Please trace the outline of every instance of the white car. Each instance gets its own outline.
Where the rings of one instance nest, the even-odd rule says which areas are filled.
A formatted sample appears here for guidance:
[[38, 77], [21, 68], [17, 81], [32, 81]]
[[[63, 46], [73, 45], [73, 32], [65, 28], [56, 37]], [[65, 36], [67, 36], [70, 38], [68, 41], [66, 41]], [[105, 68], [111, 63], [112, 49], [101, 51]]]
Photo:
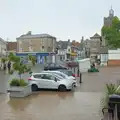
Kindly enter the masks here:
[[30, 84], [32, 87], [32, 91], [36, 91], [38, 88], [49, 89], [57, 89], [61, 91], [72, 90], [74, 88], [75, 84], [76, 84], [74, 80], [71, 80], [65, 79], [62, 77], [56, 74], [52, 73], [33, 73], [29, 79], [28, 79]]
[[44, 73], [53, 73], [58, 75], [64, 78], [65, 79], [69, 79], [74, 80], [74, 81], [76, 84], [77, 87], [77, 82], [75, 77], [71, 76], [69, 76], [66, 74], [62, 72], [58, 71], [41, 71]]

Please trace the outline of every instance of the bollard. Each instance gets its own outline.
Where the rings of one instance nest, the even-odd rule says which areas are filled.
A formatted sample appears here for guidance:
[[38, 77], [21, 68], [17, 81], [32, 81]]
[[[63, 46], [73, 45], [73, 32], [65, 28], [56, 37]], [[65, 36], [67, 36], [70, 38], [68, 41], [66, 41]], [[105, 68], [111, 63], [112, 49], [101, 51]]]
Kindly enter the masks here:
[[79, 69], [78, 67], [77, 76], [78, 78], [80, 75]]
[[75, 73], [75, 66], [74, 68], [74, 75]]
[[82, 73], [80, 71], [80, 79], [79, 83], [82, 83]]

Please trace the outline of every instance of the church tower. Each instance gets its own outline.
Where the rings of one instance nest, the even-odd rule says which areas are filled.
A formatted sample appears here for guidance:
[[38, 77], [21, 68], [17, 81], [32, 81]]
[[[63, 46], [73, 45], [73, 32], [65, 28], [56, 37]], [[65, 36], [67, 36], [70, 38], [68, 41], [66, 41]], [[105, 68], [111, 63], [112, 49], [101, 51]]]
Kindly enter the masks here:
[[111, 9], [109, 11], [109, 17], [112, 18], [114, 17], [114, 11], [111, 6]]
[[112, 21], [114, 17], [114, 11], [111, 6], [111, 9], [109, 11], [109, 16], [108, 17], [104, 17], [104, 26], [110, 27], [112, 25]]

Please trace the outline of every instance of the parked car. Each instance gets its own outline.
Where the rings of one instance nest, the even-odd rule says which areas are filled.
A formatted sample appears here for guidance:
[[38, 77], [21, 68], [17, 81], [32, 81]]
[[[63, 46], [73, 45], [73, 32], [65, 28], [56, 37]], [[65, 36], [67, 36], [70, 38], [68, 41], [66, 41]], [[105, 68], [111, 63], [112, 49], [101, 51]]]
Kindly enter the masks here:
[[62, 77], [64, 78], [62, 79], [69, 79], [67, 80], [71, 79], [69, 80], [74, 80], [76, 84], [75, 83], [75, 88], [77, 86], [77, 82], [75, 77], [71, 76], [69, 76], [66, 74], [62, 72], [58, 71], [41, 71], [44, 73], [53, 73], [58, 75]]
[[65, 67], [65, 66], [54, 63], [50, 63], [46, 65], [45, 64], [44, 70], [56, 70], [63, 69], [67, 69], [67, 67]]
[[74, 87], [76, 83], [74, 80], [71, 79], [67, 80], [69, 79], [64, 79], [64, 78], [56, 74], [50, 73], [33, 73], [29, 79], [28, 79], [30, 84], [32, 87], [32, 91], [36, 91], [38, 88], [49, 89], [58, 89], [60, 91], [72, 90]]
[[74, 78], [74, 75], [72, 71], [73, 70], [58, 70], [61, 72], [69, 76], [73, 76]]
[[78, 62], [70, 61], [69, 61], [65, 64], [67, 64], [67, 66], [71, 68], [72, 67], [78, 67], [79, 66]]

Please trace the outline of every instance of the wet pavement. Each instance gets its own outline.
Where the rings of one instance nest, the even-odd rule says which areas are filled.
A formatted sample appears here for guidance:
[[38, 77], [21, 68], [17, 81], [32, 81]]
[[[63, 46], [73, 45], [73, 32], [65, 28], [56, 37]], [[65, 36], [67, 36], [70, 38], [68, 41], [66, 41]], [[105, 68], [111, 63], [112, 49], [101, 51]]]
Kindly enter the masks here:
[[35, 93], [27, 98], [21, 99], [11, 99], [7, 96], [3, 95], [0, 96], [2, 97], [0, 101], [0, 108], [2, 108], [0, 114], [0, 120], [90, 120], [88, 119], [95, 120], [99, 120], [98, 106], [99, 106], [100, 93], [88, 93], [74, 92], [70, 92], [62, 93], [54, 91], [53, 92], [49, 91], [42, 91]]
[[[0, 109], [1, 107], [0, 116], [0, 120], [91, 120], [100, 120], [100, 100], [106, 83], [111, 82], [111, 81], [116, 83], [116, 80], [120, 80], [120, 67], [117, 67], [113, 68], [101, 68], [99, 73], [84, 73], [82, 76], [82, 80], [83, 82], [80, 86], [78, 78], [78, 86], [75, 90], [66, 92], [50, 91], [51, 90], [47, 91], [40, 90], [42, 91], [35, 92], [31, 95], [25, 98], [18, 99], [16, 98], [9, 98], [9, 94], [0, 94]], [[0, 83], [1, 85], [1, 80], [5, 85], [5, 81], [6, 81], [10, 78], [9, 75], [4, 75], [4, 74], [0, 72]]]

